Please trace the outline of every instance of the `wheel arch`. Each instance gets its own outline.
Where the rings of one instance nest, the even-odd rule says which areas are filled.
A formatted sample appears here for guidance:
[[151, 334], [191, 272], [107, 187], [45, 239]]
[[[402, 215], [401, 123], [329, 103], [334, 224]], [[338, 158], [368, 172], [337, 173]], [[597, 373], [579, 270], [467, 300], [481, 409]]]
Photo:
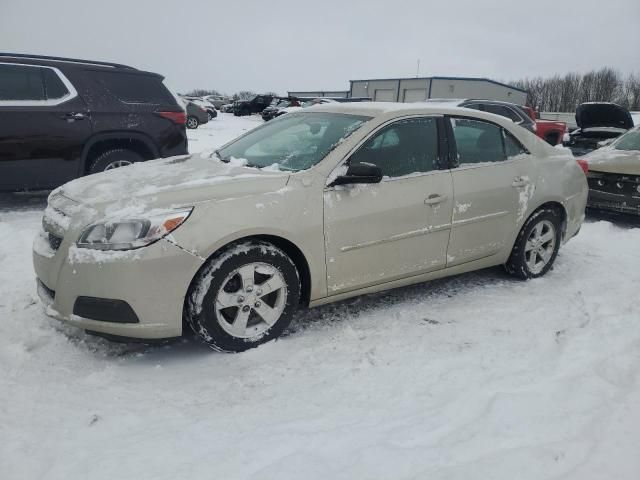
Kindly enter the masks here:
[[112, 132], [96, 134], [89, 139], [85, 145], [82, 152], [82, 160], [79, 175], [87, 174], [92, 162], [99, 154], [112, 149], [120, 148], [130, 150], [137, 153], [146, 160], [160, 157], [160, 152], [150, 137], [145, 134], [138, 132], [131, 132], [115, 131]]
[[243, 236], [227, 242], [208, 255], [200, 268], [194, 274], [185, 295], [185, 306], [194, 282], [203, 268], [205, 268], [212, 259], [222, 254], [229, 249], [238, 244], [254, 240], [262, 241], [269, 243], [282, 250], [292, 260], [298, 271], [301, 284], [300, 304], [304, 306], [308, 306], [310, 302], [311, 290], [311, 272], [308, 260], [303, 252], [295, 243], [290, 240], [278, 235], [261, 233]]

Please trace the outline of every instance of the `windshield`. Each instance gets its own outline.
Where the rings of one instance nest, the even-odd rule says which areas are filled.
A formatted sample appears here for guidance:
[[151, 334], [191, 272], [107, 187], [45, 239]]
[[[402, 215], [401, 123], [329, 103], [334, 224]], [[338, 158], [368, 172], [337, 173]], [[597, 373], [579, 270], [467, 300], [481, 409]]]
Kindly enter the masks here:
[[297, 171], [308, 169], [321, 161], [337, 144], [363, 125], [371, 117], [332, 113], [319, 112], [315, 113], [292, 113], [282, 116], [259, 127], [216, 152], [222, 161], [228, 161], [233, 158], [246, 160], [248, 166], [259, 167], [273, 167], [283, 170]]
[[618, 150], [622, 150], [633, 151], [637, 150], [640, 151], [640, 127], [629, 131], [620, 137], [613, 143], [613, 147]]

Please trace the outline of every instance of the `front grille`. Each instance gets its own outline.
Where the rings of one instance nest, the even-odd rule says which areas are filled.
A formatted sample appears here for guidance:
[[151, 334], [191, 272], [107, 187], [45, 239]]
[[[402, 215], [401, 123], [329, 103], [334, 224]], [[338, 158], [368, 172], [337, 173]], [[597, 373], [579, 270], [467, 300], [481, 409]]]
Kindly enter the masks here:
[[590, 189], [617, 195], [630, 196], [640, 199], [640, 176], [630, 175], [624, 175], [608, 173], [589, 172], [588, 182]]
[[48, 235], [48, 242], [50, 247], [53, 251], [57, 251], [59, 248], [61, 244], [62, 240], [62, 238], [53, 234], [53, 233], [49, 232]]

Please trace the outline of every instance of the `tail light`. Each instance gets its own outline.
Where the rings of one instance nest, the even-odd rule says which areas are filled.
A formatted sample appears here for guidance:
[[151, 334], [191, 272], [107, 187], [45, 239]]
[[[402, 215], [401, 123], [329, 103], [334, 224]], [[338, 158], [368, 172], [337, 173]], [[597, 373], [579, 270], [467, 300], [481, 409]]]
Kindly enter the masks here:
[[198, 107], [201, 111], [205, 113], [207, 112], [206, 108], [199, 106]]
[[587, 161], [583, 159], [578, 159], [576, 160], [578, 164], [583, 171], [585, 175], [587, 175], [589, 170], [589, 166]]
[[187, 114], [183, 111], [180, 112], [168, 111], [155, 112], [162, 117], [168, 119], [177, 124], [182, 125], [186, 125]]

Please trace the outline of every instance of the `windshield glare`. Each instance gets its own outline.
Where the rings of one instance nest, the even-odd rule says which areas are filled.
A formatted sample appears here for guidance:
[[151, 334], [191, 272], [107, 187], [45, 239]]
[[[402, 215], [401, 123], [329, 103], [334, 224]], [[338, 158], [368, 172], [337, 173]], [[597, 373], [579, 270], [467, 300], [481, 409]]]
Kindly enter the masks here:
[[308, 169], [321, 161], [337, 144], [363, 125], [371, 117], [332, 113], [319, 112], [315, 113], [289, 113], [267, 123], [219, 150], [218, 155], [222, 161], [228, 161], [232, 158], [246, 160], [248, 166], [259, 167], [274, 167], [281, 170], [297, 171]]
[[617, 141], [613, 145], [614, 148], [618, 150], [624, 150], [633, 151], [637, 150], [640, 151], [640, 128], [636, 128], [631, 130], [625, 134], [619, 137]]

